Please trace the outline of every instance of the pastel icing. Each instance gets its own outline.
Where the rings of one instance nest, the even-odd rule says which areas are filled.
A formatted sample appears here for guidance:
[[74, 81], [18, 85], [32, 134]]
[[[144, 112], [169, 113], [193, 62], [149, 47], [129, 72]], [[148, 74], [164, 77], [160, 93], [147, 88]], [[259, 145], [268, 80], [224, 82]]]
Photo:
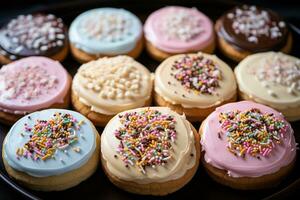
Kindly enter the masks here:
[[[202, 134], [201, 139], [202, 149], [205, 153], [204, 158], [206, 162], [215, 167], [226, 171], [229, 176], [236, 177], [257, 177], [277, 172], [281, 168], [290, 164], [295, 159], [296, 153], [296, 144], [293, 130], [290, 125], [285, 119], [282, 114], [269, 107], [248, 101], [242, 101], [235, 103], [230, 103], [217, 108], [214, 112], [209, 115], [202, 126]], [[233, 134], [233, 130], [237, 130], [238, 126], [233, 120], [230, 124], [227, 120], [225, 125], [223, 119], [219, 117], [229, 114], [231, 119], [240, 114], [230, 114], [230, 112], [241, 112], [240, 116], [243, 120], [245, 115], [249, 115], [249, 112], [253, 112], [253, 109], [259, 110], [267, 121], [263, 122], [261, 115], [255, 112], [251, 114], [252, 118], [246, 120], [252, 120], [253, 130], [252, 134], [262, 130], [254, 127], [260, 127], [264, 123], [266, 130], [261, 132], [260, 134], [267, 135], [267, 140], [257, 139], [261, 136], [253, 136], [261, 143], [253, 150], [254, 146], [247, 146], [248, 144], [241, 142], [241, 148], [234, 150], [232, 144], [227, 141], [237, 141], [231, 137], [231, 140], [228, 139], [229, 135]], [[249, 135], [246, 137], [241, 139], [246, 142], [242, 139], [254, 137]], [[246, 147], [252, 147], [248, 150]], [[245, 121], [240, 123], [246, 123]]]
[[[191, 126], [184, 116], [180, 115], [166, 107], [149, 107], [147, 108], [140, 108], [122, 112], [115, 116], [108, 124], [105, 128], [101, 137], [101, 148], [102, 156], [110, 173], [123, 180], [137, 182], [135, 183], [145, 184], [157, 182], [164, 182], [181, 178], [190, 169], [196, 165], [196, 153], [194, 135]], [[137, 147], [133, 149], [132, 137], [140, 141]], [[140, 156], [138, 150], [143, 152], [147, 155]], [[153, 146], [149, 146], [147, 141], [152, 142]], [[138, 136], [134, 130], [140, 130]], [[162, 154], [155, 155], [159, 150]], [[129, 150], [125, 148], [128, 145]]]
[[213, 42], [214, 38], [213, 24], [209, 18], [195, 8], [189, 8], [177, 6], [167, 6], [156, 11], [151, 14], [147, 19], [144, 26], [145, 38], [152, 44], [159, 49], [171, 53], [182, 53], [190, 51], [195, 51], [203, 49]]
[[205, 108], [215, 106], [234, 97], [237, 88], [234, 75], [232, 69], [225, 63], [216, 56], [202, 53], [196, 54], [181, 54], [170, 57], [161, 63], [155, 72], [155, 92], [167, 101], [173, 104], [178, 104], [185, 108]]
[[[4, 149], [3, 153], [5, 161], [14, 169], [28, 174], [35, 177], [44, 177], [60, 175], [79, 168], [87, 162], [95, 150], [96, 146], [96, 134], [98, 134], [92, 123], [82, 115], [76, 112], [62, 109], [47, 109], [49, 110], [38, 111], [25, 116], [14, 124], [8, 133], [4, 141]], [[49, 148], [52, 148], [53, 154], [46, 158], [39, 157], [38, 151], [36, 151], [37, 145], [34, 145], [33, 151], [31, 153], [22, 148], [30, 139], [38, 135], [38, 134], [45, 135], [47, 142], [52, 134], [70, 134], [67, 138], [69, 142], [64, 142], [63, 138], [60, 142], [53, 143], [53, 147], [51, 142], [44, 144], [48, 147], [43, 149], [49, 153]], [[59, 125], [55, 123], [53, 124], [48, 121], [55, 116], [54, 115], [60, 113], [62, 116], [66, 114], [71, 115], [71, 120], [64, 119], [61, 124], [70, 123], [74, 124], [67, 129], [62, 129], [67, 132], [64, 132], [60, 129], [54, 129]], [[51, 127], [51, 131], [44, 132], [42, 131], [37, 131], [35, 136], [32, 130], [36, 124], [43, 130], [47, 127]], [[44, 121], [37, 122], [37, 120], [46, 120]], [[39, 153], [42, 155], [43, 150]]]
[[296, 112], [286, 112], [283, 110], [287, 109], [294, 110], [300, 106], [300, 60], [295, 57], [278, 52], [265, 52], [251, 55], [245, 58], [235, 69], [235, 73], [240, 91], [246, 94], [257, 102], [270, 106], [282, 112], [287, 117], [293, 116], [294, 117], [299, 116], [299, 110]]
[[69, 34], [69, 38], [71, 42], [77, 48], [91, 54], [103, 54], [112, 55], [125, 54], [129, 52], [134, 49], [136, 45], [142, 36], [142, 26], [140, 21], [135, 15], [128, 11], [123, 9], [113, 8], [98, 8], [96, 9], [89, 10], [79, 15], [72, 23], [70, 27]]
[[45, 57], [27, 57], [4, 66], [0, 70], [0, 110], [6, 112], [18, 114], [24, 114], [48, 107], [56, 103], [63, 103], [70, 87], [71, 81], [67, 72], [59, 62]]
[[152, 81], [151, 74], [148, 69], [130, 57], [126, 56], [117, 56], [115, 57], [105, 57], [82, 65], [75, 76], [74, 76], [72, 88], [75, 94], [78, 96], [80, 101], [84, 104], [91, 107], [91, 110], [100, 113], [108, 115], [113, 115], [119, 112], [130, 109], [144, 106], [151, 96], [152, 86]]

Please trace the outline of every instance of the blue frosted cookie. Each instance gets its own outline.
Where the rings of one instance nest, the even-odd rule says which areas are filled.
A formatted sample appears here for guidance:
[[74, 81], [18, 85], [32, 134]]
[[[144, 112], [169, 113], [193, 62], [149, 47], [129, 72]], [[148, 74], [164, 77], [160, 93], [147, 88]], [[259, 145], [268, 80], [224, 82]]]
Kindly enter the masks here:
[[128, 55], [135, 58], [139, 55], [142, 49], [142, 25], [139, 19], [133, 14], [127, 10], [115, 8], [98, 8], [96, 9], [89, 10], [79, 15], [71, 24], [69, 32], [72, 54], [79, 62], [86, 62], [101, 57], [105, 56]]
[[89, 177], [96, 170], [99, 159], [99, 135], [93, 124], [89, 120], [79, 113], [72, 111], [60, 109], [50, 109], [32, 113], [22, 118], [13, 125], [6, 137], [3, 144], [3, 155], [2, 155], [6, 170], [10, 176], [22, 184], [32, 189], [46, 191], [63, 190], [69, 188], [78, 184]]

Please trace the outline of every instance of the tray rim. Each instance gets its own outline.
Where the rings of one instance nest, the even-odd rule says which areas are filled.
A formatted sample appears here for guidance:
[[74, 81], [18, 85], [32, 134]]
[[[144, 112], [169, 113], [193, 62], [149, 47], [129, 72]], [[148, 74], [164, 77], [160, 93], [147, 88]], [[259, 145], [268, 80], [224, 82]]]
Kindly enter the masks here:
[[[103, 4], [107, 4], [110, 0], [106, 0], [102, 1], [94, 1], [80, 2], [82, 1], [67, 2], [55, 3], [58, 5], [48, 5], [48, 8], [42, 7], [22, 9], [22, 13], [41, 12], [46, 12], [61, 11], [65, 8], [71, 6], [77, 9], [81, 6], [89, 7], [95, 5]], [[25, 187], [19, 184], [7, 175], [0, 169], [0, 179], [7, 185], [15, 191], [16, 191], [24, 197], [29, 199], [36, 200], [41, 200], [42, 198], [35, 194]], [[300, 188], [300, 177], [283, 188], [263, 198], [265, 200], [276, 198], [280, 197], [280, 195], [286, 194], [293, 188]], [[293, 23], [289, 22], [289, 25], [293, 33], [300, 36], [300, 28]], [[221, 2], [217, 2], [227, 5], [233, 5], [242, 4], [239, 2], [229, 2], [223, 1]], [[3, 129], [4, 124], [0, 123], [0, 134], [3, 134], [3, 137], [5, 137], [6, 133]], [[118, 3], [123, 4], [127, 2], [117, 1], [114, 4]], [[165, 3], [161, 3], [163, 7], [167, 3], [171, 1], [167, 1]], [[186, 4], [184, 3], [178, 3], [176, 5]], [[192, 3], [194, 3], [197, 1], [193, 1]], [[115, 7], [121, 7], [120, 5]], [[191, 5], [191, 0], [189, 2]], [[48, 192], [43, 192], [46, 193]]]

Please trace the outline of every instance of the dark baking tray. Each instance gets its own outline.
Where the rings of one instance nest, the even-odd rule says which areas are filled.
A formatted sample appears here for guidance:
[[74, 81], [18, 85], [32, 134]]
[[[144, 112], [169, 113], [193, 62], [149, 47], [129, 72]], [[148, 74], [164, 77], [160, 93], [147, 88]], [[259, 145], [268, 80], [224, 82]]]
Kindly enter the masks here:
[[[255, 191], [242, 191], [231, 189], [216, 183], [206, 174], [202, 166], [200, 166], [192, 181], [179, 191], [165, 197], [142, 196], [130, 194], [119, 189], [112, 184], [105, 176], [100, 166], [95, 174], [87, 180], [75, 187], [64, 191], [47, 193], [33, 191], [23, 187], [9, 177], [4, 168], [2, 160], [0, 158], [0, 178], [16, 191], [20, 193], [25, 197], [32, 199], [61, 199], [65, 198], [72, 199], [150, 199], [191, 199], [198, 197], [204, 199], [282, 199], [299, 194], [300, 184], [300, 156], [298, 151], [296, 166], [290, 175], [277, 187], [270, 189]], [[63, 18], [63, 19], [68, 26], [74, 18], [82, 12], [91, 8], [108, 6], [113, 7], [122, 7], [131, 11], [140, 17], [142, 21], [153, 11], [166, 5], [181, 5], [191, 7], [196, 7], [214, 20], [226, 10], [237, 4], [239, 2], [218, 0], [212, 1], [166, 1], [159, 1], [155, 0], [149, 1], [134, 1], [129, 0], [125, 1], [78, 1], [58, 2], [53, 3], [41, 4], [34, 4], [30, 6], [27, 4], [19, 4], [19, 9], [7, 9], [0, 12], [0, 25], [13, 16], [23, 13], [40, 12], [52, 13]], [[293, 9], [288, 10], [294, 6], [286, 7], [276, 8], [276, 4], [272, 4], [275, 10], [279, 11], [283, 16], [287, 16], [287, 19], [293, 31], [294, 39], [294, 46], [292, 54], [298, 57], [300, 53], [299, 48], [296, 44], [300, 44], [300, 37], [299, 22], [300, 16], [291, 15]], [[153, 72], [159, 63], [151, 59], [144, 50], [138, 60]], [[74, 75], [80, 65], [69, 55], [63, 64], [66, 67], [70, 74]], [[0, 124], [0, 152], [2, 156], [2, 141], [10, 127]], [[292, 123], [295, 133], [297, 143], [300, 143], [300, 121]], [[225, 59], [218, 51], [215, 53], [233, 67], [237, 64]], [[193, 125], [198, 129], [200, 124], [197, 123]], [[103, 129], [98, 129], [100, 134]], [[262, 5], [269, 7], [271, 5]]]

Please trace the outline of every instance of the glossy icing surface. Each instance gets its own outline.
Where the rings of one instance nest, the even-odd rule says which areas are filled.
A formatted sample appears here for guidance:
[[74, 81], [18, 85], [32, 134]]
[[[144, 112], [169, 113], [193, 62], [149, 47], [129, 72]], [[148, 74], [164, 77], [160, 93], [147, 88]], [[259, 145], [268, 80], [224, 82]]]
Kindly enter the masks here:
[[147, 100], [151, 97], [152, 85], [152, 79], [149, 70], [139, 63], [130, 57], [126, 56], [117, 56], [109, 58], [105, 57], [82, 65], [75, 76], [74, 76], [72, 88], [76, 95], [79, 96], [79, 100], [83, 103], [91, 107], [91, 110], [100, 113], [108, 115], [112, 115], [125, 110], [144, 106]]
[[170, 53], [182, 53], [190, 51], [195, 51], [200, 50], [206, 47], [213, 42], [214, 38], [214, 34], [213, 27], [211, 20], [206, 16], [195, 8], [188, 8], [177, 6], [167, 6], [156, 11], [151, 14], [147, 19], [145, 23], [144, 30], [146, 39], [152, 43], [157, 48]]
[[[78, 168], [87, 162], [95, 150], [96, 146], [95, 138], [97, 133], [96, 130], [90, 121], [79, 113], [72, 111], [60, 109], [49, 109], [46, 110], [35, 112], [23, 117], [13, 125], [6, 137], [4, 143], [4, 158], [13, 169], [23, 172], [35, 177], [44, 177], [60, 175]], [[43, 127], [48, 126], [52, 127], [58, 124], [45, 125], [45, 123], [51, 119], [55, 113], [70, 114], [75, 121], [76, 126], [70, 126], [67, 131], [71, 132], [73, 136], [71, 137], [76, 141], [63, 148], [53, 145], [54, 150], [53, 155], [44, 160], [43, 158], [34, 159], [37, 155], [36, 151], [37, 145], [35, 145], [32, 152], [29, 152], [18, 150], [28, 142], [34, 134], [29, 130], [33, 130], [34, 125], [38, 124]], [[62, 134], [59, 129], [53, 129], [56, 133]], [[39, 120], [45, 120], [42, 125], [36, 121]], [[51, 134], [55, 132], [51, 131], [47, 134]]]
[[[106, 162], [109, 172], [121, 179], [138, 183], [145, 184], [156, 182], [163, 182], [180, 178], [190, 169], [196, 165], [196, 154], [194, 135], [190, 125], [184, 116], [178, 114], [165, 107], [150, 107], [148, 108], [140, 108], [123, 112], [115, 116], [108, 124], [105, 128], [101, 138], [101, 150], [103, 158]], [[128, 146], [130, 153], [124, 150], [120, 144], [120, 139], [125, 147], [132, 140], [127, 139], [133, 133], [128, 130], [143, 129], [137, 139], [141, 139], [139, 145], [136, 150]], [[168, 144], [161, 154], [153, 158], [154, 150]], [[138, 150], [147, 153], [142, 156], [136, 156], [141, 154], [136, 154]], [[148, 113], [149, 109], [155, 113], [154, 117]], [[122, 127], [127, 126], [131, 127], [126, 129], [124, 134]], [[149, 146], [147, 141], [152, 142], [153, 146]], [[125, 155], [129, 155], [127, 159], [122, 158]], [[162, 133], [166, 137], [159, 137]], [[130, 119], [124, 121], [123, 117]], [[162, 130], [159, 126], [165, 127]], [[149, 117], [147, 122], [145, 118]]]
[[[201, 140], [202, 147], [205, 154], [204, 158], [206, 162], [217, 168], [226, 170], [228, 175], [234, 177], [257, 177], [277, 172], [280, 168], [288, 165], [295, 159], [296, 153], [296, 145], [293, 131], [290, 125], [280, 113], [266, 106], [248, 101], [243, 101], [235, 103], [230, 103], [217, 108], [213, 113], [211, 113], [205, 121], [203, 126]], [[273, 151], [267, 152], [260, 149], [255, 150], [256, 154], [251, 155], [253, 148], [248, 151], [242, 151], [245, 153], [237, 154], [227, 149], [230, 148], [227, 138], [229, 133], [225, 133], [223, 128], [222, 119], [220, 120], [219, 115], [233, 111], [245, 112], [254, 108], [260, 110], [261, 113], [266, 115], [273, 124], [272, 120], [277, 120], [284, 124], [278, 139], [280, 143], [274, 142], [273, 145], [271, 141], [269, 148]], [[261, 115], [253, 114], [252, 120], [256, 121], [255, 126], [265, 122], [259, 120]], [[268, 145], [271, 139], [271, 138], [263, 142]], [[266, 130], [265, 134], [271, 132], [271, 128]], [[259, 131], [255, 127], [252, 132]], [[235, 130], [232, 127], [229, 131]], [[257, 153], [262, 150], [264, 152]], [[274, 115], [267, 115], [272, 114]]]
[[32, 56], [51, 56], [57, 53], [63, 49], [68, 43], [67, 30], [61, 18], [58, 18], [51, 14], [29, 14], [27, 15], [20, 15], [13, 19], [8, 22], [0, 31], [0, 55], [6, 56], [11, 60], [15, 60], [23, 57]]
[[134, 49], [137, 43], [142, 37], [142, 26], [140, 21], [135, 15], [128, 11], [123, 9], [111, 8], [98, 8], [96, 9], [89, 10], [79, 15], [71, 24], [69, 32], [69, 36], [71, 43], [75, 45], [75, 47], [80, 49], [88, 53], [93, 54], [102, 54], [113, 55], [124, 54], [129, 52]]
[[283, 109], [296, 107], [300, 106], [300, 61], [298, 58], [278, 52], [267, 52], [263, 53], [258, 53], [247, 57], [235, 68], [235, 72], [239, 88], [242, 92], [247, 94], [252, 97], [256, 101], [268, 105], [277, 109]]
[[271, 50], [280, 50], [286, 43], [289, 32], [285, 22], [274, 12], [270, 10], [261, 8], [254, 6], [242, 5], [244, 6], [238, 6], [226, 12], [219, 20], [220, 24], [217, 31], [218, 36], [221, 37], [236, 48], [238, 49], [245, 50], [252, 52], [259, 52]]
[[29, 58], [24, 58], [9, 64], [2, 67], [0, 71], [0, 110], [17, 114], [22, 114], [35, 111], [39, 109], [46, 108], [56, 103], [63, 103], [65, 97], [70, 87], [71, 82], [67, 72], [59, 62], [45, 57], [27, 57]]
[[205, 108], [217, 105], [224, 101], [233, 97], [236, 93], [236, 88], [237, 88], [234, 75], [230, 67], [216, 56], [202, 53], [190, 54], [185, 55], [183, 54], [170, 57], [160, 64], [155, 73], [155, 91], [162, 97], [173, 104], [178, 104], [186, 108]]

